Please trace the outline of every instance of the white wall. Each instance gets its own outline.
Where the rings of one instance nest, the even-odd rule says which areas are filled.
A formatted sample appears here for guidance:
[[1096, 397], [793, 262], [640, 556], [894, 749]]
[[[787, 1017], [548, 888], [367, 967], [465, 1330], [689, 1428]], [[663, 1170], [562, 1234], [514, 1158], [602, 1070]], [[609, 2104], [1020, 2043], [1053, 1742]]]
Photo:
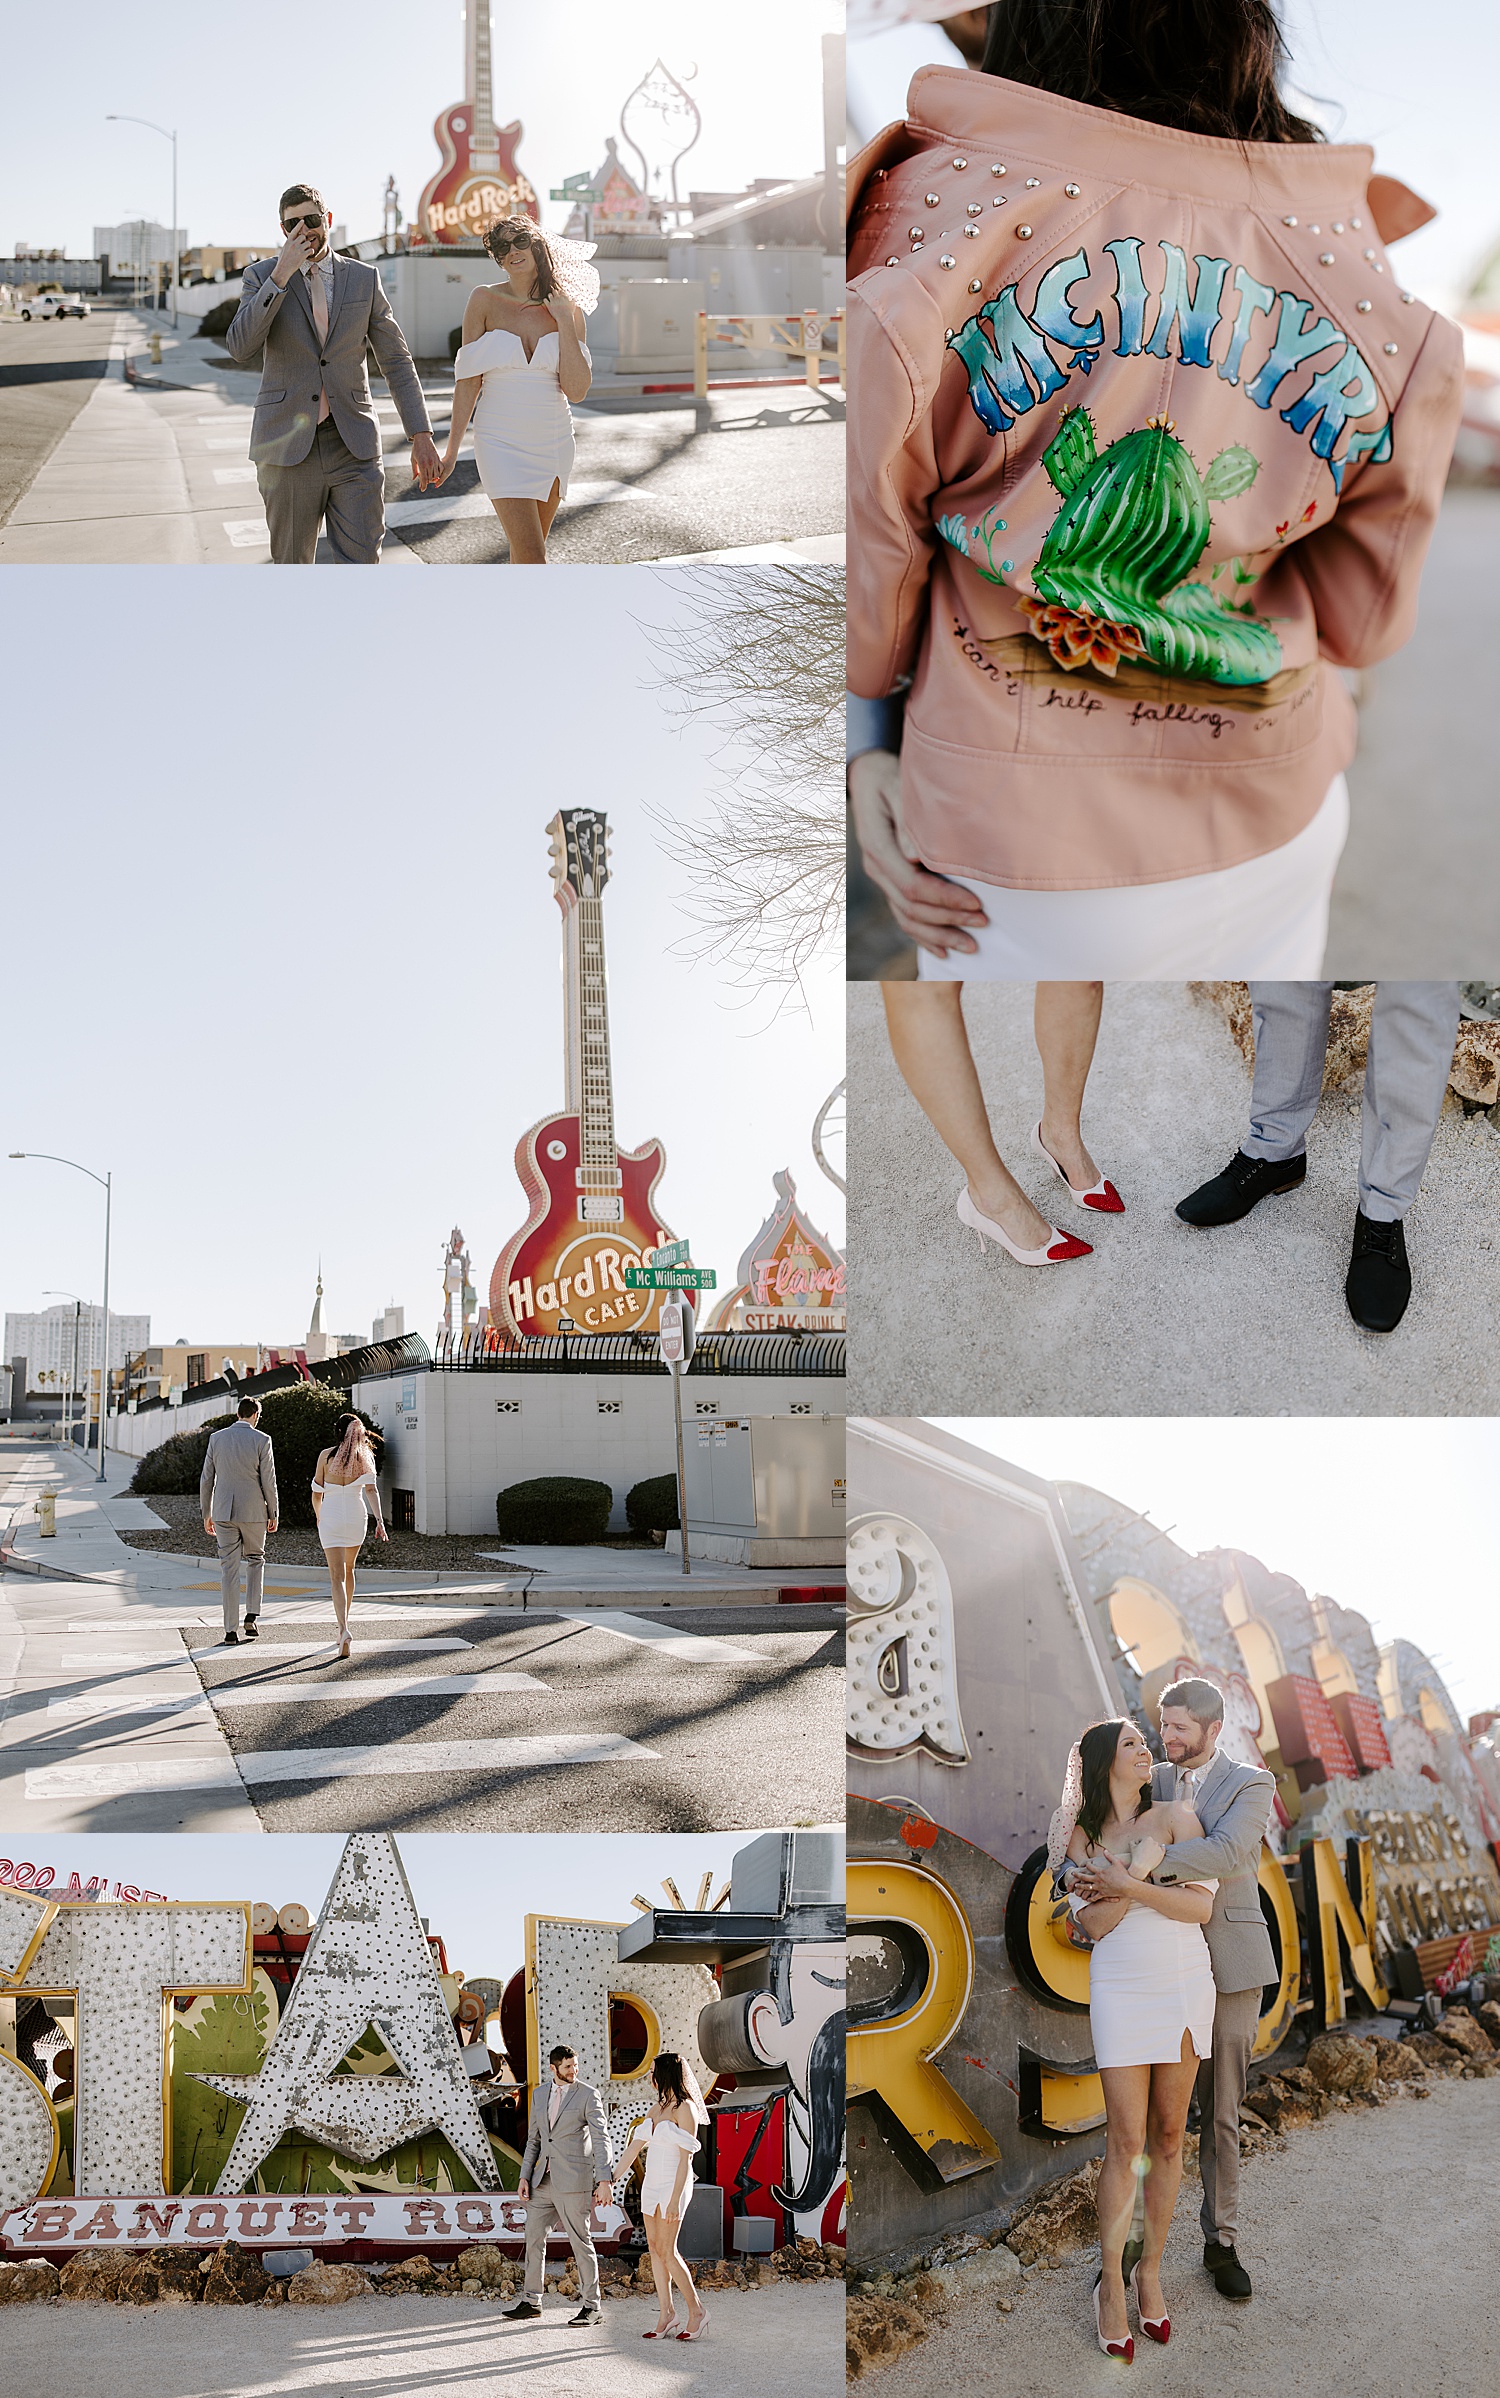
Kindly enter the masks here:
[[[384, 1377], [357, 1385], [353, 1402], [382, 1424], [389, 1485], [414, 1491], [419, 1532], [487, 1533], [496, 1531], [495, 1497], [515, 1482], [564, 1473], [609, 1482], [616, 1497], [611, 1528], [625, 1529], [625, 1495], [640, 1480], [675, 1472], [675, 1436], [670, 1378], [665, 1369], [651, 1375], [427, 1373]], [[794, 1410], [842, 1418], [846, 1396], [843, 1379], [692, 1375], [683, 1382], [684, 1435], [695, 1449], [700, 1412], [725, 1418], [791, 1416]]]

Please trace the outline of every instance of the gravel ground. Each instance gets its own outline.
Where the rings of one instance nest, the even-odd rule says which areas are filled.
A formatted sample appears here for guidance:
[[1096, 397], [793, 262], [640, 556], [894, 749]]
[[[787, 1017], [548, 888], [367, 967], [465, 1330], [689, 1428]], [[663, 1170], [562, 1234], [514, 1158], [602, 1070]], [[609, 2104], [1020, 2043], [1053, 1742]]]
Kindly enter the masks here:
[[[1495, 2157], [1500, 2144], [1500, 2080], [1440, 2085], [1424, 2101], [1401, 2100], [1378, 2114], [1341, 2113], [1290, 2135], [1284, 2148], [1247, 2165], [1241, 2253], [1257, 2289], [1250, 2305], [1226, 2304], [1202, 2270], [1196, 2189], [1184, 2184], [1166, 2254], [1163, 2284], [1174, 2327], [1165, 2350], [1138, 2338], [1133, 2373], [1146, 2372], [1155, 2398], [1319, 2398], [1332, 2389], [1385, 2398], [1447, 2386], [1476, 2393], [1500, 2387], [1500, 2319], [1493, 2303], [1493, 2262], [1500, 2236]], [[962, 2307], [906, 2354], [861, 2380], [879, 2398], [930, 2398], [941, 2390], [1004, 2392], [1007, 2398], [1063, 2398], [1119, 2388], [1120, 2367], [1094, 2345], [1090, 2294], [1097, 2251], [1027, 2273], [1009, 2317], [981, 2298]]]
[[411, 2297], [359, 2299], [335, 2306], [287, 2305], [253, 2310], [163, 2304], [135, 2307], [68, 2301], [10, 2307], [5, 2322], [3, 2384], [7, 2398], [313, 2398], [412, 2398], [419, 2392], [450, 2398], [492, 2398], [506, 2390], [542, 2398], [658, 2398], [668, 2391], [739, 2398], [836, 2398], [843, 2385], [843, 2293], [841, 2285], [716, 2293], [709, 2301], [710, 2323], [701, 2344], [643, 2345], [641, 2335], [651, 2318], [644, 2304], [607, 2304], [601, 2327], [569, 2331], [573, 2303], [550, 2300], [541, 2323], [507, 2324], [493, 2303]]
[[850, 1108], [853, 1124], [850, 1411], [895, 1415], [1154, 1415], [1490, 1414], [1500, 1411], [1500, 1145], [1485, 1121], [1448, 1104], [1406, 1233], [1416, 1292], [1404, 1322], [1389, 1336], [1364, 1333], [1350, 1319], [1342, 1294], [1356, 1203], [1360, 1092], [1326, 1094], [1309, 1136], [1309, 1177], [1300, 1192], [1266, 1200], [1241, 1224], [1196, 1232], [1172, 1214], [1177, 1199], [1224, 1166], [1245, 1130], [1250, 1077], [1218, 1013], [1178, 984], [1110, 985], [1084, 1119], [1091, 1150], [1127, 1202], [1124, 1218], [1084, 1219], [1027, 1147], [1042, 1102], [1028, 984], [968, 986], [964, 1007], [1000, 1150], [1036, 1204], [1096, 1244], [1092, 1259], [1028, 1272], [992, 1247], [983, 1258], [953, 1212], [961, 1175], [905, 1089], [890, 1057], [878, 987], [849, 988]]
[[[361, 1554], [364, 1566], [392, 1571], [471, 1571], [494, 1577], [500, 1544], [496, 1533], [469, 1536], [456, 1534], [430, 1535], [393, 1531], [386, 1546], [369, 1534]], [[192, 1555], [217, 1568], [217, 1553], [205, 1535], [197, 1501], [192, 1495], [145, 1493], [148, 1505], [169, 1523], [166, 1532], [126, 1531], [119, 1536], [132, 1548]], [[290, 1527], [268, 1537], [266, 1548], [267, 1567], [324, 1567], [326, 1562], [315, 1527]], [[652, 1552], [652, 1542], [629, 1539], [599, 1545]]]

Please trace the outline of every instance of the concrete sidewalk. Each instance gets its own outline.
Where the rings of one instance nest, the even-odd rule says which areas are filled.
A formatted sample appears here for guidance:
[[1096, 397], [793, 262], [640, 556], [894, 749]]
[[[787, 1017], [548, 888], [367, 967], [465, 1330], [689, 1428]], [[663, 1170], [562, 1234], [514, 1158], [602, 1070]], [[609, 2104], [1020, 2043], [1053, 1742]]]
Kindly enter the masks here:
[[891, 1060], [878, 987], [859, 983], [849, 990], [850, 1112], [856, 1131], [851, 1188], [850, 1412], [903, 1416], [1481, 1414], [1500, 1412], [1500, 1142], [1482, 1116], [1466, 1119], [1450, 1099], [1407, 1230], [1415, 1293], [1404, 1322], [1386, 1337], [1360, 1331], [1342, 1298], [1355, 1212], [1361, 1092], [1325, 1093], [1308, 1140], [1308, 1180], [1299, 1192], [1265, 1201], [1242, 1223], [1201, 1232], [1175, 1218], [1176, 1200], [1224, 1167], [1245, 1131], [1251, 1078], [1217, 1012], [1176, 984], [1110, 984], [1083, 1120], [1091, 1152], [1125, 1199], [1126, 1215], [1101, 1218], [1076, 1209], [1028, 1146], [1043, 1094], [1032, 1034], [1032, 985], [968, 985], [964, 1009], [999, 1151], [1039, 1210], [1094, 1245], [1091, 1258], [1028, 1272], [992, 1246], [984, 1257], [953, 1211], [962, 1176], [904, 1087]]
[[844, 2385], [843, 2287], [779, 2285], [767, 2291], [722, 2291], [710, 2296], [708, 2330], [698, 2344], [642, 2343], [655, 2304], [610, 2300], [596, 2329], [569, 2330], [570, 2305], [550, 2300], [541, 2323], [507, 2323], [493, 2303], [409, 2297], [360, 2298], [338, 2306], [285, 2305], [254, 2310], [187, 2305], [122, 2306], [63, 2300], [14, 2306], [6, 2312], [6, 2398], [193, 2398], [408, 2398], [420, 2391], [448, 2398], [492, 2398], [505, 2388], [544, 2398], [654, 2398], [681, 2391], [689, 2398], [837, 2398]]

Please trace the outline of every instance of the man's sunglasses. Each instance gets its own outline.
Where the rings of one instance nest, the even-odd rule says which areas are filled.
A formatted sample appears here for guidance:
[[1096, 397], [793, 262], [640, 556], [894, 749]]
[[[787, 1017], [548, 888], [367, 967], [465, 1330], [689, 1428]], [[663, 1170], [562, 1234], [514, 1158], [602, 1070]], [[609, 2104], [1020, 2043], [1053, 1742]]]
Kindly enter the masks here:
[[496, 238], [491, 244], [492, 255], [499, 257], [512, 248], [519, 250], [531, 250], [533, 240], [529, 234], [523, 232], [513, 236]]
[[322, 212], [312, 212], [282, 218], [283, 231], [289, 233], [302, 226], [314, 229], [320, 229], [325, 221]]

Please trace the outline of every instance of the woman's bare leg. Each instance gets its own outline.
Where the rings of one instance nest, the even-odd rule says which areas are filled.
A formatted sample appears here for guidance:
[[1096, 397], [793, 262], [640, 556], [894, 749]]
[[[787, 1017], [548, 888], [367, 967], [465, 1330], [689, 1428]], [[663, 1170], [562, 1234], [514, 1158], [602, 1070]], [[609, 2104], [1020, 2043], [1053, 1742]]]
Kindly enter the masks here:
[[1101, 2069], [1107, 2117], [1107, 2146], [1096, 2194], [1101, 2250], [1100, 2316], [1105, 2338], [1124, 2339], [1129, 2330], [1121, 2259], [1133, 2216], [1138, 2174], [1144, 2167], [1152, 2070], [1148, 2065]]
[[1102, 1006], [1102, 982], [1039, 982], [1035, 988], [1034, 1019], [1036, 1044], [1043, 1064], [1045, 1101], [1040, 1130], [1043, 1143], [1077, 1189], [1088, 1189], [1100, 1179], [1099, 1171], [1081, 1138], [1081, 1111], [1085, 1086], [1095, 1050]]
[[1145, 2188], [1145, 2233], [1138, 2282], [1142, 2312], [1156, 2320], [1168, 2313], [1160, 2282], [1161, 2261], [1179, 2190], [1182, 2171], [1182, 2143], [1187, 2111], [1199, 2067], [1189, 2032], [1183, 2032], [1183, 2059], [1174, 2065], [1154, 2065], [1151, 2070], [1146, 2142], [1148, 2167]]
[[964, 1023], [961, 983], [883, 982], [882, 989], [893, 1056], [905, 1082], [942, 1141], [966, 1173], [970, 1195], [979, 1211], [1000, 1224], [1020, 1247], [1037, 1248], [1048, 1238], [1049, 1224], [1031, 1204], [999, 1158]]
[[659, 2308], [658, 2329], [665, 2329], [675, 2314], [669, 2266], [663, 2238], [663, 2219], [653, 2212], [643, 2217], [652, 2272]]
[[702, 2318], [704, 2311], [688, 2267], [679, 2252], [677, 2244], [681, 2226], [681, 2218], [665, 2218], [671, 2245], [667, 2263], [670, 2282], [683, 2291], [688, 2307], [688, 2329], [693, 2328]]
[[337, 1636], [341, 1644], [347, 1634], [352, 1582], [352, 1559], [354, 1553], [346, 1549], [328, 1551]]
[[561, 496], [560, 478], [554, 480], [553, 489], [547, 500], [539, 504], [539, 519], [544, 547], [553, 522], [560, 506]]
[[539, 503], [533, 499], [492, 498], [492, 506], [504, 529], [509, 546], [511, 564], [546, 563], [546, 543]]

